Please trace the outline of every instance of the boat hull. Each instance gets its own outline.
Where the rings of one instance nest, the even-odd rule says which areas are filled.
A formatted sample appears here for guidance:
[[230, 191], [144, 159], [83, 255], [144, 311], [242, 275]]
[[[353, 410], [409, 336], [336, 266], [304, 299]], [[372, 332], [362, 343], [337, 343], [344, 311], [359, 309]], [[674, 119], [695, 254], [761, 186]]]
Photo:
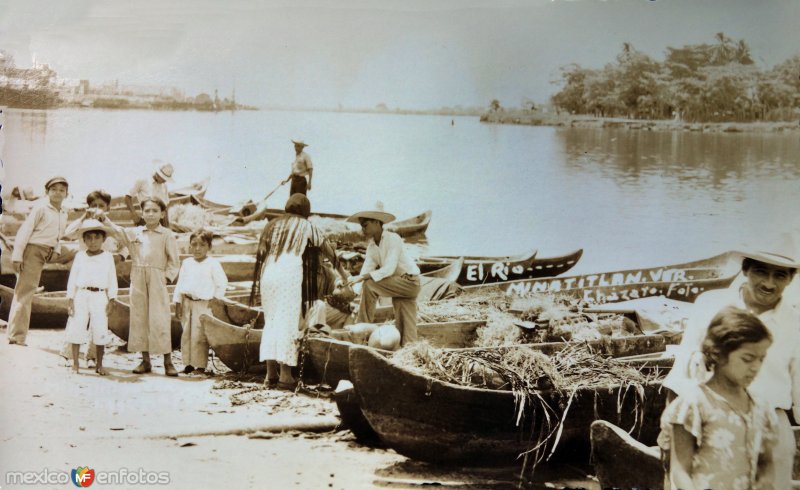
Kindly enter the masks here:
[[[545, 428], [544, 410], [527, 409], [520, 424], [516, 423], [516, 405], [513, 393], [506, 391], [467, 388], [441, 382], [394, 366], [381, 356], [368, 349], [357, 347], [350, 350], [350, 366], [352, 379], [363, 414], [384, 443], [401, 454], [415, 459], [434, 463], [483, 465], [494, 464], [514, 464], [518, 455], [529, 449], [532, 435]], [[643, 399], [637, 399], [635, 389], [587, 389], [576, 392], [564, 421], [557, 456], [566, 457], [569, 448], [589, 446], [589, 425], [596, 419], [607, 420], [626, 428], [634, 427], [640, 439], [653, 442], [657, 434], [659, 416], [664, 407], [664, 395], [659, 392], [660, 384], [646, 385]], [[564, 400], [554, 392], [542, 392], [542, 400], [560, 418]]]

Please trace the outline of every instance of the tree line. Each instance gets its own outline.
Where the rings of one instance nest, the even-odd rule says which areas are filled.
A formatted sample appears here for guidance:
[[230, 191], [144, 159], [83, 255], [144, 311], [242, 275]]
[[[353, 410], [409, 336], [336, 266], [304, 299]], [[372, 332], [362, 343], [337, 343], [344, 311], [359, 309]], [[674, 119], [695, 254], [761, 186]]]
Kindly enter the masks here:
[[762, 70], [755, 66], [748, 44], [743, 40], [736, 41], [722, 33], [717, 33], [713, 44], [686, 45], [680, 48], [667, 47], [665, 60], [660, 62], [637, 50], [629, 43], [624, 43], [614, 62], [606, 64], [602, 69], [589, 69], [573, 64], [561, 68], [561, 90], [552, 96], [551, 101], [556, 108], [574, 114], [589, 114], [600, 117], [623, 117], [641, 119], [678, 119], [689, 122], [756, 121], [781, 121], [797, 119], [800, 111], [800, 53], [768, 70]]

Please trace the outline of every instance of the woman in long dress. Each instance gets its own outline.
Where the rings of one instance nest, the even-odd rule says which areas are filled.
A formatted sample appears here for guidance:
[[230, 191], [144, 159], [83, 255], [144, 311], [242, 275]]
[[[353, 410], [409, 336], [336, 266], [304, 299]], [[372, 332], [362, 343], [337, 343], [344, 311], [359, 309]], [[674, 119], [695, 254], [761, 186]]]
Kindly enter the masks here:
[[291, 195], [285, 206], [286, 214], [269, 222], [261, 234], [257, 255], [251, 301], [260, 294], [265, 321], [260, 348], [260, 360], [267, 363], [267, 383], [282, 389], [294, 389], [296, 382], [290, 369], [297, 365], [299, 344], [302, 334], [304, 315], [320, 294], [317, 283], [320, 254], [329, 259], [346, 280], [344, 269], [338, 264], [335, 252], [319, 230], [307, 219], [310, 213], [310, 203], [306, 196], [298, 193]]

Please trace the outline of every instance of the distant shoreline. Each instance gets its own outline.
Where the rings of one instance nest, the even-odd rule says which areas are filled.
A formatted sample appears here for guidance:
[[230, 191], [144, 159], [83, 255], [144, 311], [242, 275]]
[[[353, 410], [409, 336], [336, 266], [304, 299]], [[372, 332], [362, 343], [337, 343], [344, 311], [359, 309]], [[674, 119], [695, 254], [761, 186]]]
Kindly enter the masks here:
[[540, 112], [531, 112], [509, 111], [503, 112], [484, 113], [480, 118], [481, 122], [492, 124], [502, 124], [580, 128], [641, 130], [646, 131], [671, 131], [717, 133], [758, 133], [796, 131], [800, 131], [800, 121], [759, 122], [686, 122], [674, 120], [643, 120], [620, 118], [597, 117], [585, 115], [556, 115]]

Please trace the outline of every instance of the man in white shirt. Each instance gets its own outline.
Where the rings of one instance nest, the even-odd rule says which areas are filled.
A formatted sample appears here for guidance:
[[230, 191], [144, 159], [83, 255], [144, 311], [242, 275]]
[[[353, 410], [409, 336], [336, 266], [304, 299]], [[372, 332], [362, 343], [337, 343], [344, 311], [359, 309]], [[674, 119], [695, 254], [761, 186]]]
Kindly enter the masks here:
[[420, 289], [419, 268], [406, 252], [401, 237], [395, 233], [383, 229], [383, 225], [395, 220], [394, 216], [381, 210], [382, 206], [378, 205], [376, 210], [359, 212], [349, 217], [347, 221], [360, 223], [363, 233], [369, 241], [365, 260], [359, 275], [351, 277], [348, 281], [350, 285], [363, 282], [360, 305], [356, 321], [360, 323], [370, 323], [374, 321], [376, 302], [379, 296], [391, 297], [395, 315], [396, 326], [401, 334], [401, 341], [403, 345], [417, 340], [416, 318], [417, 314], [417, 299]]
[[791, 410], [796, 421], [800, 419], [800, 351], [797, 346], [800, 339], [800, 310], [794, 302], [784, 297], [784, 289], [792, 282], [799, 264], [796, 258], [796, 252], [787, 244], [778, 243], [773, 252], [751, 251], [743, 252], [742, 272], [746, 282], [736, 281], [730, 289], [705, 292], [696, 301], [679, 349], [676, 353], [674, 366], [662, 384], [679, 395], [685, 392], [693, 386], [710, 378], [711, 373], [706, 370], [700, 350], [712, 317], [724, 307], [733, 306], [749, 311], [757, 316], [769, 329], [773, 340], [758, 374], [748, 389], [751, 395], [775, 408], [779, 422], [778, 441], [773, 454], [775, 473], [774, 488], [790, 488], [795, 449], [794, 437], [787, 414]]
[[[131, 215], [131, 218], [136, 226], [144, 225], [144, 221], [140, 212], [135, 209], [133, 199], [135, 196], [137, 205], [147, 197], [155, 197], [161, 200], [167, 205], [169, 205], [169, 194], [166, 182], [171, 181], [174, 172], [173, 165], [166, 163], [159, 166], [154, 172], [151, 177], [137, 180], [132, 188], [125, 197], [125, 203]], [[165, 214], [165, 221], [168, 228], [168, 218]]]
[[296, 157], [291, 166], [291, 173], [287, 179], [292, 181], [289, 194], [290, 196], [296, 193], [307, 194], [311, 189], [311, 185], [313, 173], [313, 167], [310, 156], [302, 150], [309, 145], [300, 140], [298, 141], [292, 140], [296, 154]]

